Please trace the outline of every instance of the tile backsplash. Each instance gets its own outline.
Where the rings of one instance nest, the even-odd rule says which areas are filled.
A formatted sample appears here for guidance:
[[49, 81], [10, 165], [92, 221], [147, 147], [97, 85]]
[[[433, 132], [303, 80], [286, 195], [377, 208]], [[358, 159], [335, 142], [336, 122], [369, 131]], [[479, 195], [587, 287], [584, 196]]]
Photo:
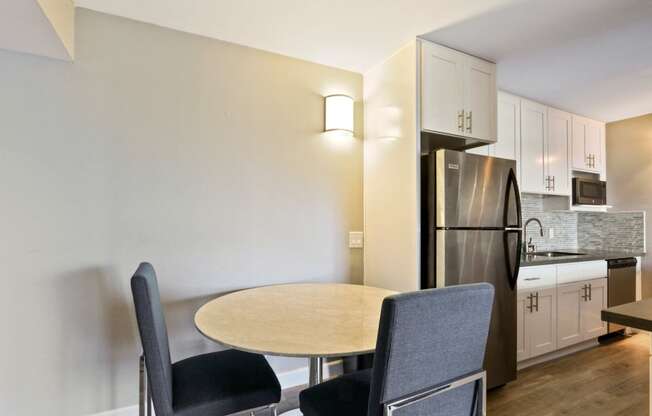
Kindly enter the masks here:
[[[527, 227], [528, 236], [540, 251], [579, 248], [610, 251], [622, 251], [645, 252], [645, 213], [641, 211], [633, 212], [580, 212], [545, 209], [543, 196], [529, 194], [522, 194], [522, 214], [524, 222], [533, 217], [538, 218], [542, 222], [544, 229], [544, 237], [540, 236], [537, 223], [532, 223]], [[551, 237], [551, 228], [553, 232]]]
[[597, 213], [592, 213], [584, 212], [579, 215], [578, 222], [578, 240], [582, 248], [611, 251], [645, 251], [645, 212]]
[[[522, 194], [522, 210], [523, 224], [530, 218], [538, 218], [543, 225], [544, 231], [544, 237], [540, 236], [538, 224], [534, 223], [530, 223], [527, 229], [528, 239], [531, 237], [533, 242], [539, 251], [544, 251], [556, 249], [574, 249], [578, 247], [578, 213], [569, 211], [548, 211], [544, 210], [543, 199], [540, 195]], [[553, 229], [554, 236], [550, 238], [550, 229]]]

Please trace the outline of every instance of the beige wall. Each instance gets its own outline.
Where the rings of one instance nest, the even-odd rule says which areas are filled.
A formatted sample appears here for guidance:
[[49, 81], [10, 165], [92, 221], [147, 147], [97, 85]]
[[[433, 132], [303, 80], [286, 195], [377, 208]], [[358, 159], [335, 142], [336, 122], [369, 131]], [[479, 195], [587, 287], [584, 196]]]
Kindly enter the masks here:
[[[652, 174], [652, 114], [644, 116], [607, 124], [606, 131], [606, 146], [608, 183], [607, 188], [609, 204], [614, 206], [621, 210], [645, 210], [648, 215], [652, 210], [652, 186], [651, 182]], [[642, 258], [643, 284], [643, 297], [652, 297], [652, 255]], [[646, 240], [648, 248], [652, 237], [652, 227], [646, 225]]]
[[[0, 174], [1, 180], [0, 255], [2, 286], [0, 293], [0, 415], [84, 415], [136, 404], [138, 343], [132, 313], [129, 277], [141, 260], [151, 261], [157, 268], [175, 359], [217, 348], [200, 336], [193, 327], [192, 316], [199, 304], [221, 292], [252, 286], [293, 281], [362, 282], [362, 252], [347, 248], [347, 231], [362, 229], [362, 114], [357, 110], [358, 139], [323, 135], [323, 95], [336, 92], [351, 94], [359, 104], [363, 98], [361, 75], [84, 10], [78, 10], [75, 64], [0, 51]], [[273, 365], [279, 372], [305, 365], [303, 360], [272, 359]]]

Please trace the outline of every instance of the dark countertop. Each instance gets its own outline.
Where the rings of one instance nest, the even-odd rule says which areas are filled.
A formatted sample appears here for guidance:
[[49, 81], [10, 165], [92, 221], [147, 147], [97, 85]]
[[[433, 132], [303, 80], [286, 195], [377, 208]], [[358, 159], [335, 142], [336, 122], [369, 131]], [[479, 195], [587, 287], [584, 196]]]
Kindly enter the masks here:
[[635, 257], [644, 256], [644, 253], [636, 252], [612, 251], [605, 251], [585, 249], [578, 248], [580, 249], [567, 249], [549, 250], [554, 251], [574, 253], [583, 253], [584, 255], [554, 257], [536, 256], [530, 256], [522, 255], [521, 260], [521, 267], [535, 266], [557, 264], [579, 262], [599, 260], [609, 260], [630, 257]]
[[622, 325], [646, 331], [652, 331], [652, 298], [621, 305], [602, 310], [601, 315], [603, 321]]

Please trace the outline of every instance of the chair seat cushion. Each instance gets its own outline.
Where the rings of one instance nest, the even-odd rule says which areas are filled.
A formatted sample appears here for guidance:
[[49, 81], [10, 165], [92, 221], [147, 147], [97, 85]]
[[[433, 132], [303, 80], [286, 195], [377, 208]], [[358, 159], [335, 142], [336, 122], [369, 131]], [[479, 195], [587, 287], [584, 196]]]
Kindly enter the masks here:
[[361, 371], [349, 374], [330, 380], [307, 389], [300, 393], [300, 408], [304, 416], [367, 416], [371, 376], [371, 369]]
[[228, 350], [195, 356], [178, 362], [172, 365], [173, 395], [173, 407], [175, 416], [219, 416], [280, 402], [281, 390], [279, 382], [265, 358], [261, 355], [232, 350]]

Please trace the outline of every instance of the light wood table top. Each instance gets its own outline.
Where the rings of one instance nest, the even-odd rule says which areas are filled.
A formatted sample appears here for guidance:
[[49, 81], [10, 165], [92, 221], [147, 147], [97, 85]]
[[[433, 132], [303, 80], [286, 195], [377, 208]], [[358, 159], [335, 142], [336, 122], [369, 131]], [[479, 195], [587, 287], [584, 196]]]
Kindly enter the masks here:
[[239, 291], [215, 299], [202, 306], [195, 315], [195, 324], [199, 331], [207, 337], [221, 344], [240, 350], [270, 355], [300, 357], [327, 357], [353, 355], [371, 352], [375, 350], [381, 306], [384, 298], [397, 292], [373, 287], [347, 284], [316, 284], [306, 283], [269, 286]]

